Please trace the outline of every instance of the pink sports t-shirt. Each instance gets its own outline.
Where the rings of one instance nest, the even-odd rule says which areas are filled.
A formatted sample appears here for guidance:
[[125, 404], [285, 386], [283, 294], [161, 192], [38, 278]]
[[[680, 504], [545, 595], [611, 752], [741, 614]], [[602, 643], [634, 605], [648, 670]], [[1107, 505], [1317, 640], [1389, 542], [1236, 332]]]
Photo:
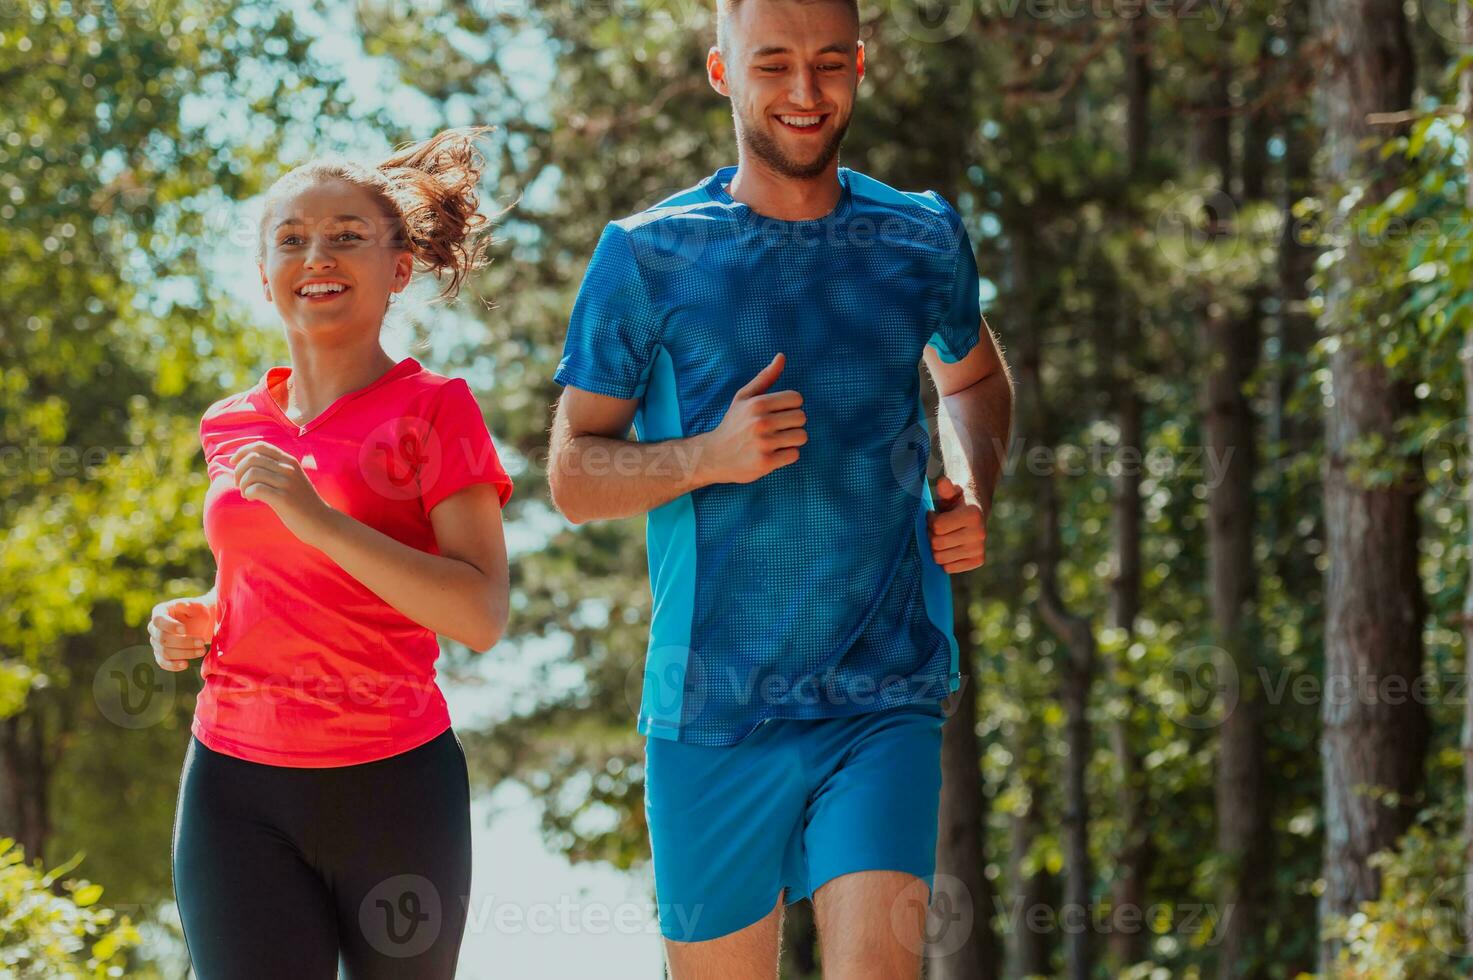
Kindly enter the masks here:
[[467, 382], [428, 371], [412, 357], [403, 359], [370, 385], [342, 396], [306, 425], [297, 425], [283, 413], [288, 367], [271, 367], [253, 388], [218, 401], [202, 416], [200, 434], [210, 482], [204, 509], [204, 532], [217, 564], [216, 635], [202, 662], [203, 689], [198, 697], [191, 731], [210, 749], [251, 761], [290, 767], [332, 767], [373, 761], [410, 750], [441, 734], [450, 724], [448, 708], [435, 680], [439, 645], [435, 634], [390, 606], [319, 550], [301, 542], [263, 501], [246, 500], [236, 486], [229, 459], [245, 443], [263, 439], [295, 456], [327, 504], [405, 544], [430, 553], [439, 553], [428, 514], [439, 502], [472, 483], [494, 484], [504, 507], [513, 490]]

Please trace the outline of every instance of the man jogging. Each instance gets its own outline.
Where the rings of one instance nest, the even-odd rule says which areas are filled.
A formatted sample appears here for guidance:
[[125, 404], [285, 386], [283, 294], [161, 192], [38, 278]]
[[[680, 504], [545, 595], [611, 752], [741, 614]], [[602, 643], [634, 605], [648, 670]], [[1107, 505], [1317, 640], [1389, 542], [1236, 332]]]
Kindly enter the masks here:
[[[995, 342], [980, 315], [976, 264], [958, 213], [936, 193], [902, 193], [837, 163], [865, 66], [853, 0], [723, 0], [707, 65], [710, 84], [732, 102], [739, 164], [603, 231], [576, 302], [556, 380], [565, 387], [554, 422], [549, 480], [556, 505], [573, 523], [646, 514], [653, 611], [638, 729], [646, 736], [646, 805], [662, 930], [675, 979], [775, 977], [783, 904], [812, 896], [829, 977], [917, 977], [936, 843], [942, 698], [959, 684], [948, 575], [981, 565], [986, 521], [1011, 420], [1011, 383]], [[934, 500], [925, 478], [929, 453], [917, 369], [923, 359], [938, 389], [951, 479], [939, 479]]]

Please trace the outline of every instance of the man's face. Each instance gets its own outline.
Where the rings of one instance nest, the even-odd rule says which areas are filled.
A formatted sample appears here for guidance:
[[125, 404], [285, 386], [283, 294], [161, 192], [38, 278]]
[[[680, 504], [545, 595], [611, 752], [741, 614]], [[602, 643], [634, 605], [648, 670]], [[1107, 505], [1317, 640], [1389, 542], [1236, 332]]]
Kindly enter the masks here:
[[746, 0], [728, 15], [725, 52], [713, 47], [708, 55], [708, 78], [715, 89], [731, 99], [738, 142], [744, 149], [783, 177], [810, 178], [822, 174], [835, 157], [852, 115], [857, 87], [865, 68], [856, 15], [847, 4], [838, 2], [799, 3], [792, 0]]

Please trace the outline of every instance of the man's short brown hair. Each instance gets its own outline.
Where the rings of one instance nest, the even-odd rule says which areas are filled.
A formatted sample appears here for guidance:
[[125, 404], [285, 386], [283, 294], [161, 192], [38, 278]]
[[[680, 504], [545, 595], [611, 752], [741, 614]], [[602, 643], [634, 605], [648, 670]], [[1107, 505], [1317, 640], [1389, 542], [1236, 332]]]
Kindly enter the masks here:
[[[743, 2], [743, 0], [717, 0], [717, 47], [724, 55], [728, 54], [726, 42], [728, 38], [727, 21], [733, 10]], [[830, 2], [842, 2], [853, 11], [857, 20], [859, 17], [858, 0], [793, 0], [793, 2], [807, 3]]]

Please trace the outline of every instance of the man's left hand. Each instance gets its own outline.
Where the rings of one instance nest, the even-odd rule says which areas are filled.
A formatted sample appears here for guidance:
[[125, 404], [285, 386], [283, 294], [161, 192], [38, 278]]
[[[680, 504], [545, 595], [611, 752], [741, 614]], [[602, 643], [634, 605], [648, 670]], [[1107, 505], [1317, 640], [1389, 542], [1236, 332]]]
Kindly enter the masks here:
[[934, 497], [935, 510], [927, 515], [930, 542], [934, 559], [950, 575], [978, 568], [985, 562], [986, 514], [978, 504], [967, 500], [961, 488], [944, 476], [938, 480]]

